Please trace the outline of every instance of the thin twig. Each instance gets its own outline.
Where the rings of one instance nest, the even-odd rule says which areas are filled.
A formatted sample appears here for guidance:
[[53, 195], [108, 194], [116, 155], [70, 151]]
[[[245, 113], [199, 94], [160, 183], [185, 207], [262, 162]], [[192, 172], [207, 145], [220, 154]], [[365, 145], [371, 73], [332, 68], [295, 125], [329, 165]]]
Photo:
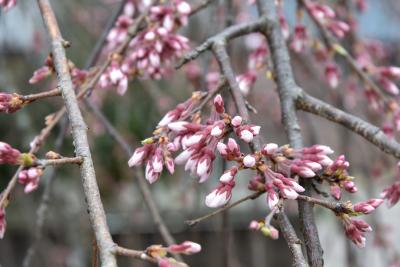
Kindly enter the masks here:
[[248, 200], [256, 199], [257, 198], [264, 193], [265, 193], [265, 191], [261, 191], [246, 196], [232, 203], [218, 209], [212, 212], [198, 218], [190, 220], [185, 221], [186, 224], [190, 226], [193, 226], [202, 221], [208, 219], [225, 211], [226, 210], [230, 209]]
[[76, 156], [78, 157], [65, 157], [58, 159], [41, 159], [35, 160], [34, 164], [36, 165], [40, 165], [44, 167], [49, 166], [53, 166], [67, 164], [77, 164], [79, 165], [83, 163], [83, 158], [80, 156]]
[[58, 87], [51, 90], [38, 93], [21, 96], [22, 100], [27, 103], [28, 103], [41, 99], [57, 96], [61, 96], [61, 91]]

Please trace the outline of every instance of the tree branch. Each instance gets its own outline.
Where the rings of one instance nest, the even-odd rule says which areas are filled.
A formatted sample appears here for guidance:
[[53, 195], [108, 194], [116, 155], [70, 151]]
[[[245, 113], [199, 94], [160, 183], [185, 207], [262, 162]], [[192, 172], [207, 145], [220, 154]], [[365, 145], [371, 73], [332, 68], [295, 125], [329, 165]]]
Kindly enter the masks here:
[[[296, 84], [294, 80], [289, 55], [276, 12], [275, 2], [271, 0], [260, 1], [259, 2], [260, 12], [266, 17], [265, 26], [262, 31], [267, 39], [271, 53], [278, 89], [279, 96], [281, 103], [281, 111], [282, 121], [289, 139], [290, 145], [295, 148], [302, 148], [302, 141], [301, 130], [297, 119], [295, 102], [297, 96], [301, 90]], [[299, 215], [301, 228], [306, 247], [309, 265], [313, 267], [319, 267], [323, 266], [323, 250], [321, 246], [315, 221], [313, 211], [313, 205], [307, 202], [299, 201]], [[311, 195], [312, 186], [310, 180], [304, 179], [300, 179], [300, 184], [306, 189], [304, 194]]]
[[68, 63], [63, 45], [63, 40], [53, 11], [48, 0], [37, 0], [38, 4], [47, 30], [50, 38], [55, 67], [57, 73], [59, 85], [61, 89], [67, 112], [71, 126], [76, 155], [82, 157], [84, 162], [80, 165], [81, 175], [85, 196], [88, 207], [89, 216], [92, 228], [95, 234], [97, 243], [99, 247], [99, 251], [102, 267], [108, 267], [117, 266], [115, 255], [112, 253], [115, 246], [107, 225], [105, 212], [101, 201], [99, 189], [97, 184], [95, 172], [91, 156], [87, 135], [87, 127], [83, 119], [74, 90], [69, 70]]
[[394, 139], [390, 138], [381, 131], [380, 128], [373, 125], [355, 116], [345, 112], [309, 95], [303, 91], [296, 99], [296, 104], [298, 109], [314, 114], [339, 124], [358, 134], [379, 148], [386, 153], [392, 155], [397, 158], [400, 158], [400, 144]]

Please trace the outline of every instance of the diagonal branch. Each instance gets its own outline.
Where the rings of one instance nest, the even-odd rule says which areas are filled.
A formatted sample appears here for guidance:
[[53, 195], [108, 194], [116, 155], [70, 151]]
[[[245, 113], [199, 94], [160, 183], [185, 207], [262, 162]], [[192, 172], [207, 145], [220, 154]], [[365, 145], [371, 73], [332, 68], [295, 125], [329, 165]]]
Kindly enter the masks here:
[[87, 127], [82, 116], [74, 90], [69, 70], [68, 63], [63, 45], [64, 42], [60, 32], [56, 18], [48, 0], [38, 0], [38, 5], [51, 41], [52, 52], [54, 57], [55, 68], [57, 73], [59, 86], [61, 89], [66, 109], [71, 126], [76, 155], [82, 157], [83, 161], [80, 167], [82, 181], [90, 219], [99, 249], [102, 266], [107, 267], [117, 266], [116, 258], [113, 252], [115, 245], [113, 241], [107, 224], [105, 212], [101, 200], [90, 150], [87, 135]]

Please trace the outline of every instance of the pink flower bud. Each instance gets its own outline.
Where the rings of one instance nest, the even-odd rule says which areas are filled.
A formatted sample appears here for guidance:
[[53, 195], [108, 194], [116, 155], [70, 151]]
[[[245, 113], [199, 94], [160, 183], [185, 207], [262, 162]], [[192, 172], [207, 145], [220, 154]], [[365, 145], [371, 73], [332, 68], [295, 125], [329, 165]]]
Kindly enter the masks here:
[[232, 190], [235, 185], [235, 181], [232, 181], [228, 183], [222, 183], [209, 194], [206, 197], [205, 203], [208, 207], [215, 208], [225, 205], [231, 199], [232, 195]]
[[225, 143], [219, 142], [218, 141], [217, 148], [217, 149], [221, 155], [222, 156], [224, 157], [225, 156], [228, 154], [228, 149], [227, 145], [223, 144]]
[[212, 129], [210, 135], [211, 133], [211, 136], [217, 137], [221, 136], [222, 132], [223, 134], [224, 129], [224, 125], [220, 124], [215, 125]]
[[274, 154], [278, 151], [279, 148], [277, 144], [273, 143], [271, 143], [264, 145], [264, 146], [262, 150], [262, 153], [265, 155], [270, 156]]
[[261, 227], [260, 228], [260, 223], [254, 220], [252, 220], [249, 225], [249, 229], [255, 231], [260, 229]]
[[129, 159], [128, 164], [129, 167], [137, 166], [141, 164], [147, 153], [146, 154], [146, 149], [143, 147], [139, 147], [141, 148], [137, 148], [131, 158]]
[[242, 123], [242, 119], [243, 121], [242, 117], [238, 116], [236, 116], [231, 120], [231, 124], [235, 127], [237, 127], [241, 125]]
[[179, 133], [187, 130], [186, 126], [189, 124], [188, 122], [184, 121], [176, 121], [178, 122], [173, 122], [168, 124], [168, 128], [175, 132]]
[[168, 248], [168, 252], [173, 253], [177, 253], [189, 255], [197, 253], [201, 251], [201, 245], [197, 243], [189, 241], [184, 241], [183, 243], [179, 244], [174, 244], [169, 246]]
[[243, 162], [244, 166], [249, 167], [247, 168], [251, 168], [255, 166], [256, 162], [256, 160], [254, 156], [252, 155], [248, 155], [243, 158]]
[[5, 213], [5, 209], [1, 207], [0, 208], [0, 239], [3, 239], [5, 233], [6, 227]]
[[290, 188], [286, 187], [282, 190], [281, 189], [281, 193], [284, 198], [291, 199], [297, 199], [298, 195], [298, 193], [294, 190]]
[[182, 1], [178, 3], [177, 8], [178, 12], [182, 14], [183, 15], [187, 15], [191, 12], [191, 8], [189, 4], [187, 2], [183, 1]]
[[223, 113], [225, 111], [224, 108], [224, 102], [221, 95], [219, 93], [214, 99], [214, 104], [215, 108], [218, 113]]
[[253, 139], [253, 134], [248, 130], [242, 130], [241, 132], [240, 130], [239, 136], [243, 141], [247, 142], [247, 143], [252, 141]]
[[335, 199], [340, 200], [341, 196], [341, 190], [339, 186], [337, 185], [332, 185], [330, 188], [330, 193]]
[[275, 190], [272, 189], [272, 188], [267, 191], [267, 200], [268, 206], [271, 210], [277, 205], [279, 201], [279, 197]]
[[337, 87], [339, 83], [339, 71], [336, 65], [332, 64], [328, 64], [325, 68], [325, 78], [331, 88], [337, 88]]

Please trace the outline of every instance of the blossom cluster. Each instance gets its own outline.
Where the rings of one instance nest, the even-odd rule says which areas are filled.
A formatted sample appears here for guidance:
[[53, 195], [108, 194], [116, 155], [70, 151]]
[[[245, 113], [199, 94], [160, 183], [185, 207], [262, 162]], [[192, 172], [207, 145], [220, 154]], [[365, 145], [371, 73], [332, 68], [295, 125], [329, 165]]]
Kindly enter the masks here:
[[20, 95], [19, 95], [15, 93], [8, 93], [0, 92], [0, 112], [9, 113], [13, 113], [17, 111], [23, 107], [25, 103]]
[[[107, 69], [100, 79], [99, 84], [102, 88], [113, 86], [118, 86], [118, 93], [122, 95], [126, 92], [128, 84], [128, 79], [138, 75], [147, 78], [160, 79], [167, 74], [171, 67], [172, 60], [183, 53], [188, 47], [189, 40], [176, 32], [182, 26], [187, 24], [188, 16], [191, 11], [191, 7], [187, 2], [180, 0], [175, 0], [163, 4], [150, 7], [146, 29], [140, 32], [130, 41], [126, 52], [126, 56], [114, 59], [112, 64]], [[128, 37], [131, 26], [135, 24], [133, 17], [135, 12], [134, 3], [128, 0], [123, 12], [119, 17], [114, 27], [110, 32], [107, 38], [106, 52], [110, 52], [121, 44]]]

